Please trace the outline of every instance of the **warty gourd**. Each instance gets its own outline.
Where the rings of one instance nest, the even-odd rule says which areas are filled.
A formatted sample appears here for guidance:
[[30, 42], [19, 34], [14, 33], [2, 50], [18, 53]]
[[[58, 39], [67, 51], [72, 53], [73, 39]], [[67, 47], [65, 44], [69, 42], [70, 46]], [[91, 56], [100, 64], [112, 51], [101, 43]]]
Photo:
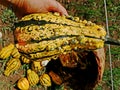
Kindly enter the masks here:
[[61, 16], [55, 13], [56, 14], [48, 13], [41, 13], [39, 14], [31, 14], [24, 17], [18, 22], [15, 25], [15, 29], [14, 33], [16, 42], [16, 46], [20, 52], [28, 58], [33, 60], [38, 59], [48, 60], [53, 59], [57, 57], [62, 53], [67, 53], [72, 51], [73, 50], [77, 50], [78, 48], [86, 50], [93, 50], [98, 49], [104, 47], [104, 41], [106, 34], [106, 33], [105, 29], [101, 26], [95, 24], [89, 21], [84, 20], [84, 21], [79, 20], [79, 18], [77, 17], [73, 17], [71, 21], [71, 18], [65, 16]]

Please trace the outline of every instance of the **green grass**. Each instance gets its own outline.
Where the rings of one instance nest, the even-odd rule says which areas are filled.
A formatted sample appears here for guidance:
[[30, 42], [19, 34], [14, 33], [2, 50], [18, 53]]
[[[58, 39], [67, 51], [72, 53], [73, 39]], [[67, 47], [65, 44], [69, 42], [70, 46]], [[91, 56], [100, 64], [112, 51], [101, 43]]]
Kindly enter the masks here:
[[5, 8], [0, 16], [1, 19], [3, 23], [9, 24], [13, 24], [17, 19], [15, 15], [12, 11], [11, 9], [6, 8], [6, 10]]
[[[120, 68], [113, 68], [113, 78], [114, 90], [119, 90], [120, 89], [119, 85], [120, 87], [120, 77], [119, 79], [120, 75]], [[103, 85], [104, 84], [110, 88], [111, 88], [111, 75], [110, 77], [111, 73], [109, 68], [108, 70], [105, 70], [103, 77]], [[101, 83], [101, 86], [100, 84], [96, 90], [105, 90], [105, 89], [102, 85]]]
[[5, 8], [2, 12], [2, 14], [0, 14], [0, 18], [3, 23], [3, 24], [0, 30], [1, 31], [3, 36], [2, 37], [0, 40], [0, 45], [1, 47], [5, 46], [9, 43], [10, 43], [11, 38], [8, 38], [7, 35], [10, 35], [8, 34], [13, 33], [13, 29], [14, 23], [15, 21], [16, 23], [17, 19], [15, 15], [12, 11], [13, 10], [11, 10], [7, 8]]
[[6, 24], [3, 28], [2, 26], [2, 31], [5, 32], [7, 30], [11, 31], [13, 26], [14, 26], [14, 22], [18, 20], [17, 19], [15, 15], [12, 11], [11, 9], [6, 8], [6, 10], [5, 8], [0, 16], [1, 19], [4, 24]]

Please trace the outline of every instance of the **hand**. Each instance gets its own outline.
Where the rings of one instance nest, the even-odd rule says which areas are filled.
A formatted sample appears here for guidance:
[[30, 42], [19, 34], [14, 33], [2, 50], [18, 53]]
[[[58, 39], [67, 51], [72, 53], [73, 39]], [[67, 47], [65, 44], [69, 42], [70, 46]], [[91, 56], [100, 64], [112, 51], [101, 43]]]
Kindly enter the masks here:
[[[15, 11], [16, 15], [20, 17], [21, 17], [28, 14], [34, 13], [38, 13], [43, 12], [41, 13], [48, 12], [58, 12], [62, 15], [68, 15], [67, 11], [66, 10], [60, 3], [55, 0], [7, 0], [12, 6], [14, 11]], [[5, 0], [3, 0], [5, 1], [7, 1]]]

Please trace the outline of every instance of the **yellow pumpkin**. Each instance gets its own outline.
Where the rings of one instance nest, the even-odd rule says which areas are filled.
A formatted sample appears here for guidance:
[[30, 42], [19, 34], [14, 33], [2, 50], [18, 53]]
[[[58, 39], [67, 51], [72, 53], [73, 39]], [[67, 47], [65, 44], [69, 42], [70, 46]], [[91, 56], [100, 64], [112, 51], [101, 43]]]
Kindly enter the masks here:
[[29, 83], [27, 79], [28, 78], [20, 78], [18, 81], [17, 85], [20, 90], [28, 90], [29, 88]]

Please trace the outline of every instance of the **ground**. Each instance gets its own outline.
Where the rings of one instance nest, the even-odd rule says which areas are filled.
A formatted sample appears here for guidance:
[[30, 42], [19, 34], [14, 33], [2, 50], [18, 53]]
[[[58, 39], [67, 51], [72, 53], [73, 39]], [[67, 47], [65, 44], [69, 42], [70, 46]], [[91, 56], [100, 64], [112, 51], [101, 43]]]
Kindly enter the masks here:
[[[67, 10], [70, 15], [77, 16], [84, 20], [84, 19], [89, 20], [96, 23], [104, 26], [105, 28], [106, 26], [105, 17], [104, 4], [104, 0], [67, 0], [57, 0], [60, 1], [62, 3]], [[5, 6], [0, 5], [0, 18], [1, 16], [0, 23], [0, 30], [3, 34], [3, 39], [0, 39], [0, 48], [7, 45], [11, 42], [13, 42], [13, 37], [11, 28], [12, 24], [16, 19], [13, 13], [9, 10], [4, 7]], [[107, 0], [107, 5], [108, 15], [109, 25], [110, 37], [114, 38], [116, 40], [120, 40], [120, 4], [120, 0]], [[120, 90], [120, 53], [120, 47], [118, 46], [111, 46], [112, 65], [112, 70], [114, 89], [116, 90]], [[17, 72], [16, 72], [8, 78], [3, 75], [2, 74], [2, 70], [4, 70], [4, 65], [5, 61], [1, 61], [0, 59], [0, 89], [3, 90], [15, 90], [12, 88], [16, 86], [14, 83], [21, 77], [21, 73], [25, 73], [24, 72], [22, 69], [22, 68]], [[108, 47], [107, 45], [105, 46], [106, 52], [106, 58], [105, 69], [102, 82], [100, 84], [96, 89], [97, 90], [111, 90], [111, 76], [109, 58]], [[13, 78], [14, 76], [14, 80]], [[34, 88], [33, 90], [35, 90]], [[37, 88], [36, 90], [38, 90]]]

